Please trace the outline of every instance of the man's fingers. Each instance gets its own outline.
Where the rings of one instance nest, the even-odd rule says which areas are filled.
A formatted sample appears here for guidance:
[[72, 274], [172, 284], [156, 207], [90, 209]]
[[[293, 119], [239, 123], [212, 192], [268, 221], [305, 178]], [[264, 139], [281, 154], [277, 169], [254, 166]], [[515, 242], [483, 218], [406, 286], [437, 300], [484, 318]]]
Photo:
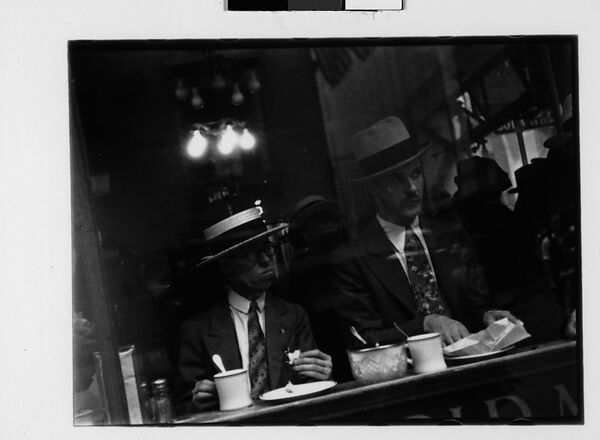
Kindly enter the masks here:
[[296, 365], [293, 367], [294, 371], [301, 373], [302, 372], [319, 372], [323, 374], [328, 374], [331, 368], [327, 366], [323, 366], [315, 364], [303, 364], [301, 365]]
[[460, 339], [467, 337], [470, 333], [469, 332], [464, 325], [461, 324], [459, 327], [459, 333]]
[[301, 353], [298, 359], [300, 359], [309, 357], [318, 358], [324, 360], [331, 360], [331, 356], [327, 355], [329, 354], [324, 353], [318, 349], [312, 349], [314, 350], [310, 350]]
[[201, 392], [196, 392], [194, 393], [193, 394], [193, 400], [195, 401], [202, 402], [206, 402], [214, 400], [216, 401], [216, 395], [211, 393]]
[[314, 357], [302, 357], [294, 360], [293, 365], [313, 364], [317, 364], [322, 366], [326, 366], [330, 364], [332, 362], [329, 360], [327, 360]]
[[307, 377], [312, 378], [318, 380], [327, 380], [329, 377], [329, 375], [312, 371], [304, 371], [298, 374], [305, 377]]

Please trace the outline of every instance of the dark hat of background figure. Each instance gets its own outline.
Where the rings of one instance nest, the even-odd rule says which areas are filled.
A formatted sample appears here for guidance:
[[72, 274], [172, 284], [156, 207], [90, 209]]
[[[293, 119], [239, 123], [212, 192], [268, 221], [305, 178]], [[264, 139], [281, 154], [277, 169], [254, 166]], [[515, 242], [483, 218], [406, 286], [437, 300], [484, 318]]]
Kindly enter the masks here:
[[[305, 228], [310, 227], [318, 227], [314, 220], [321, 218], [328, 218], [333, 219], [337, 224], [341, 219], [340, 206], [337, 201], [325, 199], [324, 197], [315, 194], [305, 197], [295, 204], [289, 222], [289, 239], [293, 247], [300, 248], [306, 245], [303, 235]], [[325, 233], [330, 231], [320, 231]]]
[[232, 252], [243, 248], [257, 241], [268, 237], [284, 229], [288, 225], [281, 225], [270, 228], [263, 216], [263, 210], [261, 206], [240, 207], [237, 201], [228, 200], [215, 203], [211, 206], [212, 218], [218, 220], [202, 231], [204, 238], [211, 253], [203, 258], [195, 267], [200, 267], [226, 256]]
[[363, 177], [358, 181], [379, 177], [400, 167], [417, 158], [424, 153], [432, 142], [418, 143], [411, 137], [402, 120], [394, 116], [390, 116], [377, 122], [369, 127], [357, 133], [352, 139], [352, 144], [355, 157], [363, 173]]
[[454, 180], [458, 188], [458, 197], [465, 198], [493, 193], [498, 193], [510, 188], [511, 183], [507, 173], [492, 159], [475, 156], [470, 158], [464, 159], [457, 163], [457, 175]]
[[531, 163], [520, 168], [515, 171], [516, 186], [508, 191], [508, 193], [514, 193], [523, 192], [523, 190], [533, 190], [544, 186], [547, 175], [547, 160], [542, 158], [532, 159]]
[[565, 99], [562, 106], [561, 124], [564, 132], [552, 136], [545, 141], [543, 145], [549, 149], [571, 148], [573, 140], [573, 134], [572, 132], [574, 124], [572, 110], [572, 98], [570, 94]]

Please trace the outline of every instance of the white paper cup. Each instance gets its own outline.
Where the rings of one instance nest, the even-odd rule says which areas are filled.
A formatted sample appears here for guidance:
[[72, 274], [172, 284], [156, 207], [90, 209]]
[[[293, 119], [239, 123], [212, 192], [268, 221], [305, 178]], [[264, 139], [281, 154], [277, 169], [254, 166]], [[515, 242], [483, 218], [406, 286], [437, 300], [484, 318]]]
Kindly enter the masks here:
[[413, 368], [416, 373], [428, 373], [442, 370], [447, 368], [443, 355], [441, 337], [439, 333], [428, 333], [409, 337], [407, 341], [413, 363]]
[[214, 375], [214, 380], [219, 398], [220, 411], [226, 411], [238, 409], [250, 406], [252, 402], [250, 394], [250, 386], [248, 373], [246, 369], [236, 369]]

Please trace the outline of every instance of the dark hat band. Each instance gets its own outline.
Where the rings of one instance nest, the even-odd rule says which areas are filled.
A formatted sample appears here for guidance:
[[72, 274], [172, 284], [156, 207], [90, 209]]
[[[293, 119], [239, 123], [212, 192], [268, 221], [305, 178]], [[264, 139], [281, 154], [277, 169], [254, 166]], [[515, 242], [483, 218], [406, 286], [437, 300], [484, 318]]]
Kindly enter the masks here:
[[416, 156], [420, 151], [419, 145], [409, 138], [399, 143], [397, 143], [379, 152], [359, 160], [359, 164], [365, 176], [369, 176], [375, 174], [388, 168], [392, 165], [401, 163], [409, 160]]

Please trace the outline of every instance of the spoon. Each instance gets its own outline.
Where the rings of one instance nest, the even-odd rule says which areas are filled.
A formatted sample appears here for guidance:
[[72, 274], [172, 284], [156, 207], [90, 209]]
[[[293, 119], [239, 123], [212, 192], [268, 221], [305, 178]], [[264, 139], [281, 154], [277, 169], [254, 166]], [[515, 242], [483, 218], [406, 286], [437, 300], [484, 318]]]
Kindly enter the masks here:
[[225, 373], [226, 371], [222, 360], [220, 356], [221, 355], [215, 354], [212, 356], [212, 360], [222, 373]]
[[365, 345], [367, 345], [367, 343], [365, 339], [360, 335], [354, 326], [351, 326], [350, 329], [352, 335], [362, 342]]
[[393, 324], [396, 329], [403, 335], [404, 335], [407, 340], [409, 338], [408, 334], [407, 334], [400, 328], [396, 322], [393, 323]]

